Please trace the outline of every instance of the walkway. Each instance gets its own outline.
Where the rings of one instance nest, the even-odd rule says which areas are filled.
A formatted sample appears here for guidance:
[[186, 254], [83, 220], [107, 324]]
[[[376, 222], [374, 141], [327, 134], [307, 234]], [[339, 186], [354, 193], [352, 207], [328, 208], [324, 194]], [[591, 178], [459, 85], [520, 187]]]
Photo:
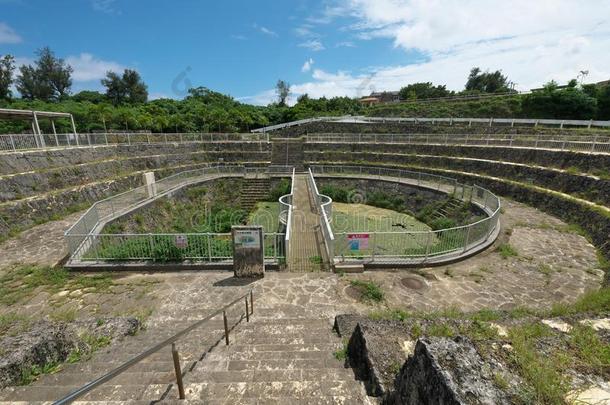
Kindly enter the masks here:
[[291, 226], [291, 236], [289, 250], [288, 269], [295, 272], [306, 271], [317, 271], [321, 270], [324, 259], [323, 238], [320, 231], [319, 220], [308, 185], [306, 174], [296, 174], [293, 193], [293, 210]]

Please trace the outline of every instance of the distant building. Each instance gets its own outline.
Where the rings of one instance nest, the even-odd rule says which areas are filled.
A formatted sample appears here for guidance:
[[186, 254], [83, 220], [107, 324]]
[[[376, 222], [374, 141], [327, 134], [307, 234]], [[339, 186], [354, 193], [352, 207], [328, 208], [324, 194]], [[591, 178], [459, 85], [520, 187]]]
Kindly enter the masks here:
[[386, 103], [399, 102], [400, 98], [399, 91], [385, 91], [383, 92], [375, 92], [371, 93], [368, 97], [361, 98], [360, 100], [363, 104], [370, 105], [381, 103]]

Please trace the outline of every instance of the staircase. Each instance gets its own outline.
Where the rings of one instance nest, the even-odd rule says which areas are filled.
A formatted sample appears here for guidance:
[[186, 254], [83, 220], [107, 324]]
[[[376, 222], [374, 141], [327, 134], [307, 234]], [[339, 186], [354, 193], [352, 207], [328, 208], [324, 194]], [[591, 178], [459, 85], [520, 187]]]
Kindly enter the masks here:
[[[148, 404], [157, 402], [183, 404], [193, 403], [216, 404], [291, 404], [296, 403], [319, 404], [362, 404], [372, 403], [360, 382], [355, 381], [352, 369], [344, 367], [343, 361], [335, 359], [334, 352], [342, 348], [342, 342], [333, 331], [330, 319], [302, 318], [294, 315], [303, 312], [290, 305], [284, 310], [281, 305], [270, 308], [257, 308], [249, 323], [242, 319], [244, 314], [230, 314], [230, 322], [241, 320], [230, 335], [230, 346], [224, 344], [222, 319], [215, 319], [188, 335], [177, 344], [184, 377], [186, 401], [179, 401], [170, 347], [163, 349], [80, 399], [84, 403], [112, 403]], [[35, 404], [58, 399], [116, 367], [124, 361], [187, 326], [186, 323], [167, 322], [134, 337], [130, 337], [96, 353], [91, 360], [65, 366], [61, 373], [46, 375], [32, 385], [25, 387], [10, 387], [0, 392], [0, 405], [18, 402]]]
[[272, 165], [294, 166], [297, 172], [300, 172], [304, 170], [304, 139], [302, 138], [291, 139], [285, 138], [274, 138], [272, 142], [272, 157], [271, 155]]
[[444, 218], [451, 215], [454, 212], [462, 207], [462, 201], [455, 199], [450, 199], [447, 203], [442, 206], [432, 214], [432, 218], [435, 219]]
[[254, 178], [246, 178], [242, 189], [241, 202], [241, 208], [249, 213], [253, 209], [257, 202], [263, 201], [267, 198], [271, 188], [271, 179], [267, 177], [258, 177]]

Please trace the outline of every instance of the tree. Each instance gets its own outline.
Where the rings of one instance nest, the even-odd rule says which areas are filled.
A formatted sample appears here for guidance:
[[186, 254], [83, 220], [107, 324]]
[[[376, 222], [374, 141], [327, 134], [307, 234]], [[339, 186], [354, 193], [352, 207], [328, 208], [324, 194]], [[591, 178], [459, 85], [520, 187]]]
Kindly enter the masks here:
[[12, 55], [4, 55], [0, 60], [0, 100], [7, 100], [11, 99], [12, 93], [10, 88], [13, 82], [13, 73], [15, 69], [14, 58]]
[[556, 82], [552, 81], [544, 86], [543, 90], [534, 92], [523, 97], [522, 107], [527, 117], [534, 118], [575, 119], [591, 119], [596, 116], [597, 110], [598, 100], [590, 96], [580, 88], [575, 86], [559, 89]]
[[77, 102], [89, 102], [93, 104], [98, 104], [102, 103], [107, 100], [105, 95], [97, 91], [83, 90], [78, 93], [74, 94], [71, 99]]
[[123, 103], [126, 97], [126, 93], [122, 79], [116, 72], [108, 71], [105, 78], [101, 80], [101, 84], [106, 88], [106, 97], [110, 100], [113, 105], [117, 106]]
[[278, 80], [277, 84], [276, 85], [276, 93], [278, 97], [278, 104], [281, 106], [286, 106], [286, 102], [290, 94], [290, 84], [287, 82], [283, 80]]
[[71, 66], [67, 65], [63, 59], [56, 57], [49, 47], [44, 47], [37, 51], [38, 58], [33, 65], [24, 65], [20, 67], [20, 75], [17, 77], [16, 86], [23, 98], [32, 100], [36, 99], [44, 101], [57, 101], [65, 98], [69, 94], [72, 83], [71, 77], [73, 70]]
[[512, 90], [509, 87], [509, 81], [507, 76], [504, 76], [500, 70], [493, 72], [485, 71], [487, 72], [482, 72], [480, 68], [476, 67], [471, 69], [465, 88], [468, 91], [477, 91], [485, 93], [493, 93], [508, 92]]
[[121, 77], [117, 73], [110, 71], [106, 73], [106, 78], [101, 80], [102, 85], [106, 87], [106, 97], [116, 106], [124, 103], [135, 104], [145, 103], [148, 98], [148, 93], [146, 84], [142, 81], [141, 77], [137, 71], [129, 69], [125, 69]]
[[446, 97], [452, 94], [452, 92], [446, 89], [446, 85], [441, 85], [435, 86], [430, 82], [422, 82], [418, 83], [414, 83], [402, 88], [399, 93], [401, 100], [416, 99], [438, 98], [442, 97]]
[[123, 85], [127, 99], [127, 103], [134, 104], [146, 103], [148, 96], [148, 91], [146, 85], [141, 78], [140, 74], [134, 70], [126, 69], [123, 74], [122, 79]]

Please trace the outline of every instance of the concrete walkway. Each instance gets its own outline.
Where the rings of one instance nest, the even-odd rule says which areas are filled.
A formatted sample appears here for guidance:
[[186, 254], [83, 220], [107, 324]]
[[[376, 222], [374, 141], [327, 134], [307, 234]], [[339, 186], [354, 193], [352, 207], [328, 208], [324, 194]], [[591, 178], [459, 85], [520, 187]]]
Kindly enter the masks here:
[[319, 225], [319, 217], [316, 212], [311, 194], [311, 190], [309, 190], [306, 174], [299, 174], [295, 176], [295, 181], [293, 193], [293, 212], [291, 226], [291, 236], [289, 249], [288, 270], [297, 272], [306, 271], [320, 271], [324, 260], [323, 255], [324, 250], [323, 245], [323, 239]]

